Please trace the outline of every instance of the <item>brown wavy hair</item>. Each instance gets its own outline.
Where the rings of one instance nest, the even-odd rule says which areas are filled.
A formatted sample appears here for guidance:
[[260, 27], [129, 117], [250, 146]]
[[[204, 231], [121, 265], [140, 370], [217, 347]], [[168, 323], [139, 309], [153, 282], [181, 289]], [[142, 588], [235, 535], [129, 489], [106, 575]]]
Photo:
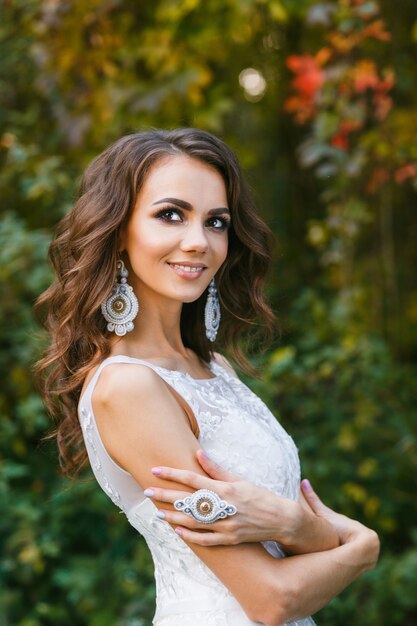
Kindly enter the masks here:
[[[224, 179], [231, 216], [227, 258], [215, 277], [221, 306], [222, 319], [216, 347], [222, 346], [235, 364], [248, 374], [257, 375], [237, 343], [244, 334], [250, 339], [247, 346], [259, 349], [272, 341], [277, 321], [264, 296], [264, 284], [271, 260], [272, 232], [257, 213], [242, 177], [238, 161], [233, 151], [221, 140], [208, 132], [191, 128], [173, 130], [151, 130], [122, 137], [92, 161], [84, 173], [77, 202], [58, 225], [56, 235], [50, 247], [49, 257], [56, 275], [54, 282], [38, 299], [35, 307], [41, 322], [50, 334], [50, 344], [36, 367], [45, 404], [56, 423], [55, 429], [46, 438], [57, 437], [61, 470], [68, 475], [75, 475], [84, 463], [86, 455], [77, 413], [77, 406], [83, 382], [89, 370], [110, 354], [109, 332], [101, 312], [101, 304], [111, 292], [116, 276], [116, 264], [120, 236], [129, 218], [139, 191], [151, 167], [159, 160], [170, 155], [188, 155], [214, 167]], [[194, 351], [203, 362], [208, 363], [213, 354], [213, 344], [206, 339], [204, 324], [204, 308], [207, 295], [207, 289], [195, 302], [184, 303], [181, 316], [181, 332], [184, 345]]]

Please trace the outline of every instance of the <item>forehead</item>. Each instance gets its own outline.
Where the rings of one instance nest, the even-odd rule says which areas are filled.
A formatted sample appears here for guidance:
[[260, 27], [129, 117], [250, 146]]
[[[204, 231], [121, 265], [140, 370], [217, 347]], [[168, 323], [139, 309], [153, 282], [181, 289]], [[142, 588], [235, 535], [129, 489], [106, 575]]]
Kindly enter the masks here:
[[174, 197], [183, 199], [193, 204], [200, 202], [213, 202], [217, 205], [221, 201], [223, 206], [227, 206], [227, 195], [225, 183], [220, 173], [212, 166], [195, 158], [184, 155], [162, 157], [151, 168], [147, 175], [139, 192], [137, 202], [143, 200], [148, 201], [153, 198]]

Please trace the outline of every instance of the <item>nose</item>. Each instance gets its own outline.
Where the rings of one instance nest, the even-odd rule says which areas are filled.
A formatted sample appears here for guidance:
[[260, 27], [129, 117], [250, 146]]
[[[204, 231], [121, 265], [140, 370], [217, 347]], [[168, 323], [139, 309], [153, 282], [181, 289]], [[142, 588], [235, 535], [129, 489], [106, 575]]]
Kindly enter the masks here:
[[204, 230], [204, 226], [196, 221], [196, 222], [189, 224], [184, 233], [180, 246], [181, 250], [186, 251], [184, 252], [196, 251], [201, 253], [206, 251], [208, 248], [208, 242], [206, 234]]

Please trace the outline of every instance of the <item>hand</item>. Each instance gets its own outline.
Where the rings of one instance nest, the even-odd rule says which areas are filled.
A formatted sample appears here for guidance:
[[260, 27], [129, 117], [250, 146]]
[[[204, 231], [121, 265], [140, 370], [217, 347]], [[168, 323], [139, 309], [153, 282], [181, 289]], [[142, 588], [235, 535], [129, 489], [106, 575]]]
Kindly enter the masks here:
[[[279, 496], [264, 488], [256, 486], [231, 474], [207, 457], [203, 450], [199, 450], [196, 455], [200, 465], [209, 476], [205, 476], [189, 471], [165, 467], [158, 468], [157, 475], [166, 480], [176, 481], [196, 490], [201, 489], [210, 489], [218, 493], [220, 497], [237, 507], [237, 514], [210, 524], [201, 524], [188, 515], [178, 511], [160, 509], [166, 521], [176, 526], [176, 532], [187, 541], [206, 546], [223, 545], [231, 545], [247, 542], [255, 542], [274, 540], [285, 546], [296, 543], [295, 533], [302, 533], [302, 520], [306, 517], [306, 513], [299, 503]], [[189, 495], [189, 492], [150, 487], [153, 500], [163, 503], [172, 503]]]
[[363, 545], [364, 555], [368, 555], [368, 569], [372, 568], [376, 563], [379, 555], [380, 548], [380, 544], [378, 536], [376, 532], [357, 521], [353, 520], [342, 514], [337, 513], [325, 505], [316, 494], [308, 480], [301, 481], [301, 489], [307, 503], [315, 514], [317, 516], [329, 522], [335, 529], [342, 545], [355, 542], [359, 542]]
[[343, 544], [348, 542], [353, 537], [367, 528], [357, 521], [353, 520], [342, 514], [336, 512], [325, 505], [313, 489], [309, 481], [304, 479], [301, 483], [302, 492], [308, 504], [312, 510], [317, 516], [325, 519], [330, 522], [337, 532], [341, 543]]

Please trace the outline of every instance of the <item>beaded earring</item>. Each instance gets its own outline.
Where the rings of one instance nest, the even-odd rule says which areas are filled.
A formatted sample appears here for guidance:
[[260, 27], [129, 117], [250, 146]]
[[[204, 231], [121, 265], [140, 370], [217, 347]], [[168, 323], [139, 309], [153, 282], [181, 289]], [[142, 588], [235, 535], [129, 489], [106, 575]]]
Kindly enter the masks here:
[[125, 267], [123, 261], [119, 259], [116, 266], [117, 271], [116, 282], [113, 288], [111, 295], [102, 303], [101, 308], [102, 313], [107, 322], [107, 329], [119, 336], [123, 336], [128, 332], [132, 331], [134, 327], [133, 321], [137, 315], [139, 310], [139, 306], [137, 298], [131, 286], [127, 284], [128, 271]]
[[209, 286], [207, 299], [205, 307], [205, 321], [206, 337], [212, 342], [214, 342], [216, 338], [220, 323], [221, 316], [220, 305], [217, 293], [215, 279], [213, 278], [210, 283]]

